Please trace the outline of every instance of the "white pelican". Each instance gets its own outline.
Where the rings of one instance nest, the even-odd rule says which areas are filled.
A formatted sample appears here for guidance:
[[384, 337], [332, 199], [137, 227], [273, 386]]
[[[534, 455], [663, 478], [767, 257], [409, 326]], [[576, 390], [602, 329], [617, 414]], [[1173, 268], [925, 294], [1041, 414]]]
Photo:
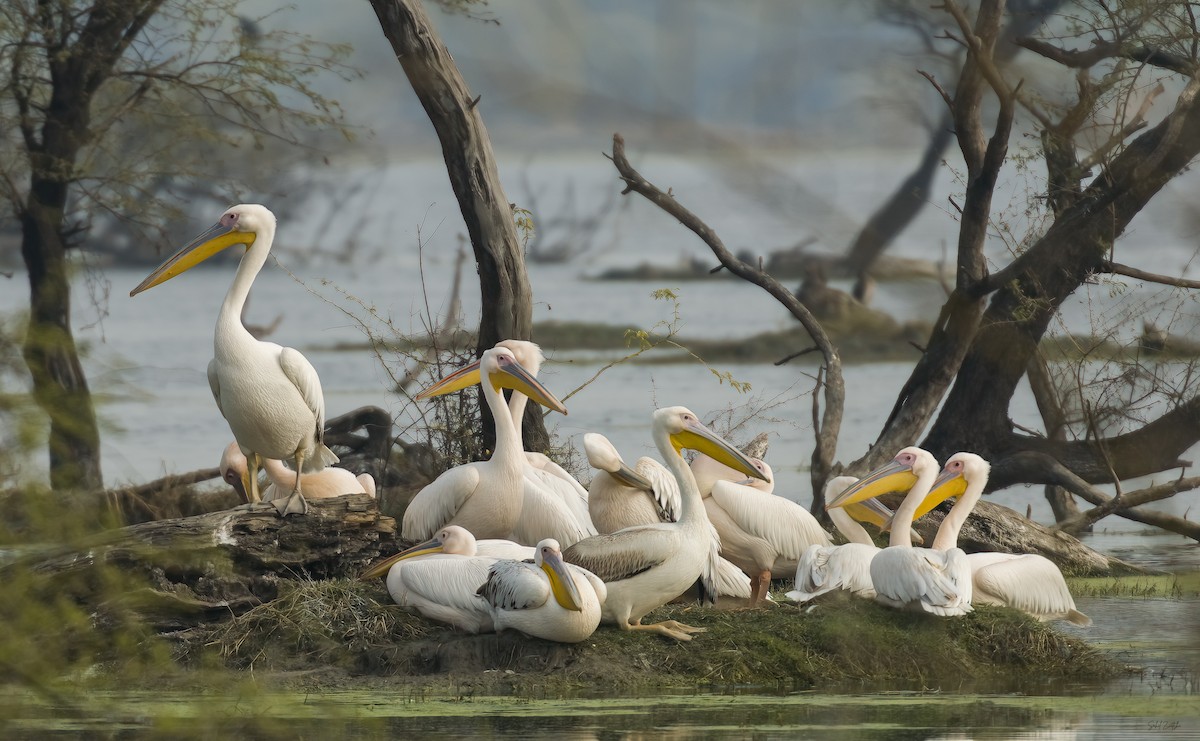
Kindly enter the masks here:
[[564, 558], [591, 571], [603, 580], [609, 588], [601, 619], [614, 623], [623, 630], [649, 630], [680, 640], [690, 640], [692, 634], [703, 630], [674, 621], [642, 625], [642, 617], [692, 586], [704, 570], [713, 541], [695, 478], [680, 453], [684, 447], [706, 453], [752, 477], [764, 477], [744, 455], [705, 427], [690, 410], [677, 406], [657, 410], [653, 416], [653, 435], [657, 448], [679, 485], [682, 504], [679, 521], [675, 523], [657, 523], [626, 528], [614, 533], [592, 536], [565, 550]]
[[359, 578], [369, 579], [386, 573], [386, 587], [396, 604], [436, 621], [449, 624], [468, 633], [493, 632], [494, 626], [490, 605], [477, 592], [488, 577], [489, 570], [498, 558], [478, 555], [476, 539], [466, 529], [451, 526], [443, 529], [431, 539], [399, 553], [365, 571]]
[[600, 533], [610, 533], [634, 525], [677, 521], [681, 507], [679, 489], [669, 471], [662, 464], [647, 456], [640, 457], [632, 468], [626, 465], [616, 449], [606, 437], [598, 433], [584, 433], [583, 447], [590, 465], [596, 470], [588, 489], [588, 502], [591, 519]]
[[[974, 603], [1005, 605], [1021, 610], [1042, 621], [1061, 619], [1083, 626], [1093, 623], [1090, 618], [1077, 610], [1062, 573], [1052, 561], [1038, 554], [1017, 554], [993, 552], [980, 552], [966, 555], [972, 571]], [[981, 496], [986, 485], [990, 467], [982, 457], [972, 453], [959, 452], [949, 458], [928, 497], [939, 501], [952, 495], [961, 497], [939, 527], [932, 547], [938, 550], [956, 549], [959, 533], [970, 511]]]
[[[828, 592], [842, 590], [858, 596], [874, 598], [876, 593], [870, 576], [870, 563], [879, 550], [865, 530], [843, 506], [828, 510], [831, 519], [848, 542], [840, 545], [825, 546], [814, 544], [808, 547], [800, 560], [795, 573], [795, 587], [786, 596], [796, 602], [806, 602]], [[827, 480], [824, 501], [828, 501], [857, 481], [856, 477], [840, 476]], [[893, 514], [873, 498], [849, 506], [853, 508], [865, 505], [883, 508], [877, 515], [881, 522]]]
[[525, 560], [534, 558], [535, 548], [504, 539], [476, 539], [468, 529], [455, 525], [449, 525], [439, 530], [433, 537], [426, 541], [386, 558], [362, 573], [359, 578], [368, 579], [385, 574], [393, 564], [402, 559], [435, 554], [444, 554], [499, 559]]
[[[720, 536], [721, 555], [738, 566], [752, 579], [752, 604], [759, 604], [766, 598], [772, 578], [790, 578], [795, 575], [801, 557], [810, 545], [829, 546], [832, 541], [813, 515], [794, 501], [719, 477], [711, 483], [710, 493], [702, 499], [708, 516]], [[698, 455], [692, 462], [692, 469], [707, 473], [720, 463]], [[773, 478], [770, 467], [759, 459], [750, 459], [755, 467], [769, 480]]]
[[945, 551], [913, 547], [910, 532], [913, 514], [929, 492], [939, 472], [938, 463], [931, 454], [917, 447], [908, 447], [901, 450], [892, 461], [873, 471], [830, 501], [826, 507], [832, 508], [867, 499], [887, 492], [909, 490], [895, 514], [895, 525], [891, 530], [889, 547], [883, 549], [873, 558], [870, 568], [871, 579], [876, 591], [876, 600], [889, 606], [947, 616], [962, 615], [971, 610], [971, 578], [965, 555], [959, 548]]
[[[372, 497], [376, 496], [375, 480], [368, 472], [355, 476], [351, 471], [335, 466], [330, 466], [320, 471], [302, 474], [305, 499], [327, 498], [353, 493], [365, 493]], [[220, 464], [221, 477], [244, 498], [248, 500], [249, 483], [248, 462], [238, 443], [232, 442], [224, 451]], [[296, 473], [285, 466], [282, 461], [267, 458], [260, 461], [269, 483], [260, 493], [264, 500], [271, 501], [287, 495], [294, 488]]]
[[531, 636], [564, 643], [574, 643], [584, 640], [594, 632], [599, 623], [607, 589], [603, 581], [583, 568], [563, 562], [558, 542], [552, 539], [544, 539], [537, 545], [532, 563], [513, 560], [501, 560], [494, 563], [478, 593], [490, 606], [495, 630], [514, 629]]
[[[255, 339], [241, 323], [240, 314], [256, 275], [265, 263], [276, 231], [276, 218], [267, 208], [256, 204], [241, 204], [228, 209], [215, 224], [173, 255], [130, 292], [132, 296], [168, 280], [232, 245], [244, 245], [246, 249], [219, 313], [214, 337], [214, 357], [208, 367], [208, 377], [213, 396], [249, 463], [250, 501], [259, 501], [257, 470], [260, 459], [268, 458], [293, 460], [295, 470], [305, 473], [321, 470], [339, 460], [324, 444], [325, 407], [319, 376], [305, 357], [294, 349]], [[301, 493], [302, 478], [297, 476], [290, 497], [274, 502], [282, 515], [307, 512], [307, 505]]]
[[[610, 533], [630, 526], [677, 521], [681, 510], [679, 486], [671, 472], [661, 463], [647, 456], [640, 457], [632, 469], [627, 466], [612, 443], [600, 433], [584, 433], [583, 444], [589, 463], [597, 470], [589, 486], [588, 503], [593, 522], [601, 533]], [[713, 540], [708, 563], [701, 578], [702, 598], [721, 596], [748, 599], [752, 596], [750, 579], [736, 565], [721, 557], [719, 535], [710, 522], [710, 535]], [[740, 477], [740, 473], [726, 469]]]
[[449, 469], [421, 490], [408, 505], [403, 518], [402, 537], [407, 540], [424, 540], [447, 524], [459, 524], [480, 537], [495, 538], [506, 537], [516, 528], [522, 509], [526, 464], [512, 419], [504, 403], [501, 386], [522, 391], [539, 403], [565, 413], [565, 407], [518, 363], [511, 351], [500, 346], [484, 351], [478, 364], [471, 364], [447, 376], [419, 394], [418, 399], [448, 393], [464, 387], [463, 376], [477, 375], [486, 401], [492, 411], [496, 429], [496, 446], [490, 459], [462, 465]]

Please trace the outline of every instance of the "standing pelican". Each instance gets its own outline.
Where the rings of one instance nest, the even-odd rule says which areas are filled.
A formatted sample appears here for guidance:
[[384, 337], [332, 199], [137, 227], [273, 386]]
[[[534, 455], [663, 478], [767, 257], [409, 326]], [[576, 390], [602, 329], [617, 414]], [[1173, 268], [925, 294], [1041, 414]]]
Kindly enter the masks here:
[[[702, 499], [708, 516], [720, 536], [721, 555], [738, 566], [752, 579], [752, 604], [760, 604], [766, 597], [772, 578], [788, 578], [795, 575], [801, 557], [810, 545], [830, 546], [831, 540], [813, 515], [794, 501], [740, 483], [719, 478], [712, 482], [709, 494]], [[692, 463], [692, 471], [700, 470], [707, 473], [720, 463], [698, 455]], [[773, 478], [770, 467], [760, 459], [750, 459], [769, 481]]]
[[764, 477], [743, 454], [705, 427], [689, 409], [677, 406], [657, 410], [653, 416], [653, 433], [656, 446], [679, 485], [682, 506], [679, 521], [674, 523], [657, 523], [626, 528], [614, 533], [589, 537], [566, 550], [564, 558], [593, 572], [606, 583], [608, 590], [602, 620], [614, 623], [623, 630], [650, 630], [678, 640], [690, 640], [691, 634], [704, 630], [673, 621], [642, 625], [641, 620], [648, 612], [664, 604], [694, 584], [703, 571], [712, 546], [711, 532], [694, 476], [681, 455], [683, 447], [704, 452], [748, 475], [759, 478]]
[[476, 592], [488, 577], [489, 570], [499, 559], [478, 554], [478, 544], [470, 532], [460, 527], [451, 526], [443, 529], [432, 538], [383, 561], [364, 572], [359, 578], [368, 579], [385, 574], [388, 592], [397, 604], [432, 620], [449, 624], [468, 633], [493, 632], [494, 626], [490, 605]]
[[830, 501], [826, 507], [834, 508], [892, 491], [909, 491], [895, 515], [895, 523], [891, 530], [889, 547], [883, 549], [872, 559], [870, 571], [878, 602], [894, 607], [922, 611], [945, 616], [962, 615], [971, 610], [971, 578], [965, 555], [959, 548], [943, 551], [913, 547], [910, 532], [914, 513], [929, 492], [939, 472], [938, 463], [931, 454], [917, 447], [908, 447], [901, 450], [892, 461], [873, 471]]
[[[583, 445], [590, 464], [597, 470], [589, 487], [588, 503], [593, 522], [601, 533], [612, 533], [630, 526], [678, 521], [681, 509], [679, 486], [671, 472], [661, 463], [647, 456], [639, 457], [632, 469], [626, 465], [616, 449], [608, 439], [599, 433], [586, 433], [583, 437]], [[752, 596], [750, 579], [734, 564], [720, 556], [719, 534], [710, 524], [711, 545], [709, 559], [701, 578], [702, 598], [730, 597], [748, 599]]]
[[[276, 217], [261, 204], [241, 204], [228, 209], [215, 224], [173, 255], [130, 292], [131, 297], [180, 274], [222, 250], [235, 245], [244, 245], [246, 249], [218, 316], [214, 340], [214, 357], [208, 367], [208, 377], [213, 396], [249, 463], [250, 501], [260, 501], [256, 471], [262, 458], [293, 460], [296, 472], [318, 471], [339, 460], [324, 444], [325, 407], [319, 376], [305, 357], [298, 350], [255, 339], [243, 325], [239, 317], [254, 280], [267, 258], [276, 230]], [[282, 515], [307, 512], [299, 475], [288, 499], [273, 502]]]
[[565, 563], [558, 543], [552, 539], [545, 539], [537, 544], [532, 563], [513, 560], [499, 560], [491, 566], [486, 580], [477, 592], [490, 607], [495, 630], [514, 629], [531, 636], [559, 642], [574, 643], [586, 639], [598, 626], [607, 592], [604, 582], [583, 568]]
[[[972, 572], [973, 588], [972, 601], [976, 603], [1006, 605], [1023, 611], [1042, 621], [1061, 619], [1083, 626], [1090, 625], [1092, 619], [1077, 610], [1062, 573], [1054, 563], [1041, 555], [983, 552], [966, 555]], [[950, 456], [928, 497], [940, 501], [951, 496], [960, 497], [939, 527], [933, 545], [936, 550], [956, 549], [958, 536], [967, 516], [981, 496], [986, 485], [990, 467], [983, 458], [973, 453], [960, 452]]]
[[[831, 519], [848, 542], [840, 545], [823, 546], [818, 544], [810, 545], [803, 554], [796, 569], [794, 590], [788, 592], [787, 597], [797, 602], [806, 602], [828, 592], [842, 590], [858, 596], [874, 598], [876, 594], [870, 574], [870, 563], [880, 550], [863, 527], [841, 506], [828, 511]], [[856, 477], [841, 476], [830, 479], [826, 484], [824, 500], [829, 501], [857, 481]], [[856, 507], [865, 505], [883, 508], [879, 519], [890, 518], [891, 512], [873, 498], [849, 506]]]
[[447, 524], [459, 524], [478, 536], [492, 538], [506, 537], [516, 529], [521, 515], [525, 484], [525, 460], [513, 421], [504, 403], [501, 387], [519, 390], [546, 406], [564, 413], [566, 408], [520, 364], [510, 350], [501, 346], [484, 351], [478, 363], [469, 365], [449, 375], [417, 395], [418, 399], [453, 392], [465, 386], [463, 379], [477, 377], [487, 403], [492, 412], [496, 428], [496, 446], [490, 459], [462, 465], [449, 469], [420, 491], [409, 504], [403, 516], [402, 537], [408, 540], [425, 539]]
[[[376, 496], [375, 480], [368, 472], [355, 476], [351, 471], [335, 466], [330, 466], [320, 471], [302, 474], [306, 499], [328, 498], [353, 493], [365, 493], [372, 497]], [[237, 442], [232, 442], [225, 450], [220, 461], [220, 471], [223, 479], [249, 502], [249, 482], [248, 461]], [[261, 495], [264, 500], [273, 501], [288, 494], [294, 488], [296, 473], [285, 466], [282, 461], [268, 458], [260, 461], [270, 483], [262, 490]]]

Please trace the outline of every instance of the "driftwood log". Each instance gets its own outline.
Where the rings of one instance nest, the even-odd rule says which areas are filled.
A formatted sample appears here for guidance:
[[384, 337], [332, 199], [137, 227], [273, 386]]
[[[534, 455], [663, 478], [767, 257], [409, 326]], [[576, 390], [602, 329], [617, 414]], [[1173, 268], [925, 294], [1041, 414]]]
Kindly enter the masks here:
[[[142, 523], [103, 533], [84, 542], [22, 558], [0, 569], [0, 578], [21, 568], [45, 577], [60, 591], [102, 611], [106, 605], [132, 610], [158, 631], [176, 630], [229, 617], [276, 598], [286, 580], [354, 577], [368, 562], [397, 551], [395, 519], [379, 513], [375, 500], [362, 493], [327, 499], [312, 499], [308, 515], [281, 518], [270, 503], [245, 504], [231, 509], [194, 516]], [[129, 588], [116, 588], [105, 567], [115, 567], [130, 581]]]

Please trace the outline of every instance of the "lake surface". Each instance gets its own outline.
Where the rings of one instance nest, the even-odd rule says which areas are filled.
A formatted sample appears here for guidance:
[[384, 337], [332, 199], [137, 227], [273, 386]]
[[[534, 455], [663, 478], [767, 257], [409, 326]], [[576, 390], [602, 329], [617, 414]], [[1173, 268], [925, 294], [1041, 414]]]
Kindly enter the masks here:
[[[51, 707], [8, 726], [10, 738], [47, 735], [206, 736], [208, 727], [242, 735], [375, 738], [428, 732], [447, 737], [623, 739], [660, 738], [791, 738], [818, 733], [829, 738], [1014, 739], [1198, 738], [1196, 683], [1200, 606], [1196, 600], [1084, 598], [1078, 606], [1097, 622], [1090, 630], [1063, 626], [1148, 670], [1102, 686], [1047, 686], [1031, 676], [1021, 687], [851, 688], [794, 694], [723, 693], [554, 700], [392, 697], [382, 679], [380, 692], [254, 698], [118, 695], [100, 700], [103, 708], [74, 721]], [[270, 262], [255, 284], [247, 320], [266, 325], [278, 314], [283, 320], [271, 340], [302, 349], [321, 374], [329, 417], [369, 403], [390, 410], [404, 435], [419, 419], [413, 403], [389, 392], [404, 360], [338, 346], [418, 332], [444, 314], [461, 220], [438, 160], [356, 173], [371, 184], [369, 202], [332, 218], [317, 206], [282, 224], [275, 253], [290, 273]], [[194, 271], [130, 300], [127, 294], [149, 268], [81, 271], [74, 300], [75, 326], [104, 427], [103, 464], [107, 484], [117, 485], [215, 465], [231, 434], [212, 401], [205, 376], [217, 308], [234, 271], [228, 263]], [[778, 474], [776, 491], [806, 504], [810, 499], [807, 469], [812, 447], [810, 413], [814, 365], [798, 362], [781, 366], [716, 363], [713, 367], [753, 386], [740, 394], [700, 364], [619, 364], [569, 398], [569, 417], [548, 416], [551, 430], [577, 447], [583, 431], [604, 431], [628, 459], [653, 452], [647, 425], [655, 407], [684, 404], [725, 430], [743, 442], [762, 430], [773, 433], [767, 458]], [[644, 202], [626, 199], [595, 228], [587, 256], [565, 265], [530, 264], [536, 320], [586, 320], [646, 330], [673, 320], [675, 307], [650, 295], [658, 287], [678, 290], [680, 337], [734, 337], [792, 326], [792, 319], [759, 288], [734, 281], [610, 283], [585, 279], [608, 267], [712, 257], [697, 239]], [[831, 250], [849, 242], [864, 204], [874, 204], [903, 175], [910, 159], [899, 155], [850, 157], [779, 158], [772, 177], [759, 177], [741, 163], [654, 158], [637, 162], [642, 172], [706, 218], [732, 248], [765, 253], [812, 235]], [[1084, 291], [1065, 308], [1062, 330], [1085, 332], [1124, 315], [1118, 336], [1137, 334], [1145, 317], [1183, 335], [1196, 326], [1194, 305], [1177, 306], [1175, 291], [1100, 284]], [[1171, 186], [1153, 212], [1139, 217], [1116, 258], [1147, 270], [1190, 275], [1196, 254], [1189, 227], [1177, 213], [1196, 190], [1182, 181]], [[846, 367], [847, 399], [838, 459], [858, 458], [876, 436], [912, 363], [888, 362]], [[597, 157], [509, 163], [508, 171], [524, 168], [550, 214], [567, 202], [570, 187], [579, 203], [602, 202], [618, 184], [607, 160]], [[1144, 565], [1171, 570], [1200, 567], [1200, 548], [1183, 537], [1144, 533], [1138, 525], [1110, 516], [1087, 541], [1101, 550]], [[933, 319], [943, 297], [936, 282], [881, 283], [874, 304], [901, 319]], [[954, 215], [934, 204], [896, 246], [895, 254], [937, 260], [954, 241]], [[562, 398], [586, 383], [614, 354], [551, 352], [542, 378]], [[1014, 487], [991, 497], [1046, 524], [1053, 521], [1039, 487]], [[27, 285], [19, 276], [0, 283], [0, 312], [19, 310], [27, 303]], [[472, 270], [466, 270], [463, 302], [467, 325], [477, 322], [479, 303]], [[1032, 399], [1023, 392], [1010, 415], [1020, 424], [1041, 428]], [[1195, 513], [1196, 491], [1153, 506], [1180, 515]], [[956, 190], [954, 174], [945, 171], [937, 204]], [[997, 260], [1012, 248], [1000, 234], [988, 249]], [[215, 220], [215, 214], [194, 214], [196, 232]], [[802, 348], [780, 347], [780, 357]], [[1008, 191], [1017, 203], [1019, 182]]]

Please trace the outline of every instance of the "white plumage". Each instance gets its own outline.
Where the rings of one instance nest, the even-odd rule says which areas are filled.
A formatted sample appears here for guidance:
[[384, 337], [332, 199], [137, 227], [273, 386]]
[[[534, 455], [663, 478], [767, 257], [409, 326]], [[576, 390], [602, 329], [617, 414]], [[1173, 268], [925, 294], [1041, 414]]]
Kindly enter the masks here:
[[[228, 247], [240, 245], [247, 247], [218, 316], [214, 338], [214, 357], [208, 367], [208, 380], [216, 403], [248, 460], [251, 501], [260, 501], [256, 479], [259, 458], [294, 460], [296, 470], [306, 473], [320, 470], [339, 460], [323, 443], [325, 410], [320, 378], [307, 359], [296, 350], [254, 338], [239, 319], [254, 280], [267, 259], [276, 229], [275, 215], [259, 204], [242, 204], [228, 209], [215, 224], [163, 263], [131, 292], [131, 296], [172, 278]], [[288, 500], [275, 504], [283, 515], [308, 511], [301, 490], [302, 480], [298, 478]]]
[[654, 412], [653, 434], [656, 446], [675, 478], [681, 493], [682, 511], [678, 522], [641, 525], [586, 539], [567, 549], [564, 558], [591, 571], [607, 583], [608, 593], [602, 615], [603, 621], [614, 623], [624, 630], [649, 630], [680, 640], [687, 640], [701, 630], [672, 620], [642, 626], [641, 617], [688, 589], [703, 572], [710, 553], [712, 539], [695, 479], [679, 452], [684, 447], [707, 453], [751, 476], [763, 477], [743, 455], [700, 423], [693, 412], [683, 407], [670, 407]]
[[[841, 590], [861, 597], [872, 598], [876, 595], [870, 573], [871, 562], [880, 549], [875, 545], [866, 530], [841, 507], [829, 509], [829, 515], [848, 542], [843, 544], [826, 546], [815, 544], [808, 547], [800, 560], [795, 573], [795, 587], [786, 596], [796, 602], [806, 602], [826, 593]], [[825, 501], [829, 501], [857, 481], [854, 477], [842, 476], [830, 479], [826, 484]]]
[[[1092, 622], [1088, 616], [1078, 611], [1061, 571], [1052, 561], [1038, 554], [1015, 554], [992, 552], [967, 554], [966, 558], [972, 573], [973, 603], [1004, 605], [1024, 611], [1043, 621], [1061, 619], [1085, 626]], [[982, 495], [989, 473], [989, 465], [984, 459], [973, 453], [959, 452], [948, 460], [930, 497], [936, 498], [945, 491], [957, 491], [955, 479], [967, 482], [959, 499], [939, 527], [933, 547], [940, 550], [956, 548], [959, 534], [968, 514]]]
[[938, 464], [931, 454], [917, 447], [909, 447], [901, 450], [892, 461], [875, 470], [829, 502], [830, 508], [864, 500], [891, 491], [909, 491], [896, 513], [890, 536], [890, 545], [874, 556], [870, 568], [871, 579], [876, 591], [876, 600], [889, 606], [947, 616], [962, 615], [971, 610], [971, 577], [965, 554], [958, 548], [947, 551], [913, 547], [910, 532], [913, 514], [931, 489], [938, 474]]

